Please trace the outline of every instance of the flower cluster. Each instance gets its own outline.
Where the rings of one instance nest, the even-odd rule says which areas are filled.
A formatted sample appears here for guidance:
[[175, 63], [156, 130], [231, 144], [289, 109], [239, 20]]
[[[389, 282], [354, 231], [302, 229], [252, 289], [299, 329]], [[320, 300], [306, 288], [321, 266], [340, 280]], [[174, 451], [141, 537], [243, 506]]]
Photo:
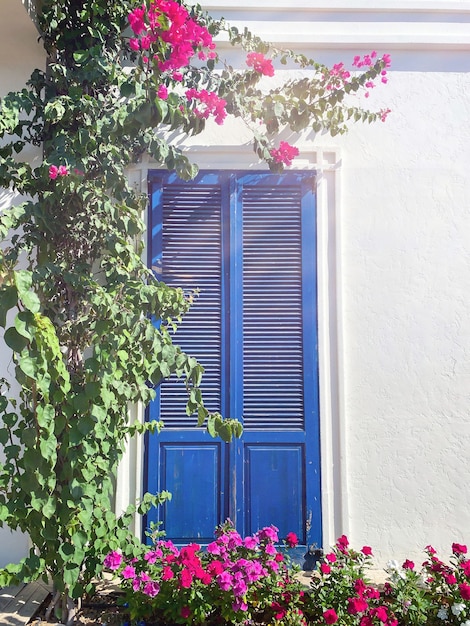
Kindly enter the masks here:
[[270, 59], [266, 59], [262, 53], [254, 52], [250, 52], [247, 56], [246, 62], [248, 67], [252, 67], [254, 71], [260, 74], [268, 76], [274, 76], [274, 68]]
[[[322, 76], [325, 83], [325, 87], [327, 91], [343, 90], [347, 84], [351, 81], [351, 73], [346, 68], [343, 62], [336, 64]], [[353, 60], [352, 64], [353, 68], [362, 69], [371, 69], [378, 61], [382, 62], [384, 68], [380, 72], [380, 76], [381, 82], [385, 84], [388, 82], [387, 71], [391, 64], [391, 58], [389, 54], [385, 54], [379, 59], [375, 50], [370, 53], [363, 56], [356, 55]], [[369, 97], [371, 89], [375, 88], [375, 82], [371, 79], [366, 79], [363, 85], [366, 88], [365, 97]]]
[[189, 102], [198, 101], [200, 104], [194, 107], [194, 114], [198, 117], [206, 119], [211, 115], [213, 115], [216, 123], [220, 125], [222, 124], [227, 114], [225, 109], [226, 105], [226, 100], [219, 98], [215, 92], [210, 92], [204, 89], [198, 91], [192, 87], [185, 92], [186, 97]]
[[55, 180], [59, 177], [63, 177], [68, 176], [69, 172], [68, 168], [64, 165], [57, 166], [53, 164], [49, 168], [49, 177], [51, 180]]
[[[199, 624], [216, 623], [221, 620], [227, 623], [238, 623], [252, 620], [269, 623], [274, 619], [280, 624], [305, 625], [303, 610], [304, 594], [301, 584], [296, 580], [287, 564], [283, 553], [277, 549], [278, 531], [275, 526], [265, 527], [253, 535], [243, 538], [228, 521], [216, 531], [216, 537], [203, 552], [198, 544], [190, 544], [179, 549], [170, 541], [159, 540], [138, 559], [125, 559], [119, 552], [110, 552], [104, 562], [105, 567], [118, 574], [126, 594], [132, 619], [161, 619], [168, 622]], [[298, 540], [294, 533], [289, 533], [285, 545], [295, 546]]]
[[[416, 571], [413, 561], [406, 560], [400, 568], [395, 561], [389, 562], [388, 567], [390, 582], [386, 584], [385, 591], [390, 601], [406, 604], [408, 617], [405, 623], [416, 624], [433, 624], [470, 626], [470, 561], [467, 557], [467, 546], [463, 544], [453, 543], [450, 563], [445, 563], [438, 557], [435, 549], [430, 544], [425, 548], [426, 558], [420, 571]], [[420, 619], [416, 619], [417, 614]]]
[[199, 59], [216, 58], [215, 47], [211, 35], [207, 29], [195, 21], [184, 6], [175, 0], [152, 0], [148, 9], [144, 4], [130, 12], [128, 18], [130, 26], [135, 36], [130, 39], [130, 47], [135, 51], [144, 51], [143, 61], [149, 62], [149, 54], [153, 54], [153, 58], [160, 71], [176, 71], [183, 67], [187, 66], [191, 58], [198, 52]]
[[[406, 559], [401, 565], [396, 561], [390, 561], [387, 566], [388, 580], [380, 590], [367, 579], [367, 568], [371, 566], [372, 552], [371, 546], [363, 546], [360, 552], [352, 549], [346, 536], [342, 535], [331, 550], [327, 552], [312, 578], [309, 591], [304, 590], [280, 551], [275, 547], [278, 540], [277, 529], [272, 526], [264, 528], [253, 535], [242, 538], [228, 522], [217, 530], [216, 538], [203, 553], [198, 544], [191, 544], [179, 550], [169, 541], [158, 541], [152, 549], [146, 551], [142, 559], [125, 560], [117, 551], [106, 556], [105, 567], [119, 573], [131, 611], [131, 617], [157, 619], [194, 624], [238, 624], [267, 623], [279, 626], [333, 625], [352, 626], [470, 626], [470, 560], [467, 556], [467, 545], [452, 543], [452, 556], [448, 565], [438, 558], [432, 545], [425, 548], [427, 558], [418, 572], [413, 561]], [[296, 547], [298, 540], [295, 533], [288, 533], [284, 543], [288, 547]]]
[[319, 568], [318, 576], [312, 577], [311, 588], [311, 596], [308, 605], [310, 610], [309, 617], [311, 622], [322, 624], [335, 624], [365, 626], [397, 626], [398, 622], [393, 611], [387, 606], [377, 588], [370, 584], [366, 578], [365, 569], [370, 562], [372, 551], [369, 546], [364, 546], [359, 553], [350, 548], [348, 538], [343, 534], [337, 541], [331, 552], [326, 554]]
[[[358, 55], [354, 57], [353, 66], [359, 69], [373, 66], [376, 61], [377, 57], [376, 51], [373, 51], [369, 54], [365, 54], [362, 58]], [[384, 54], [381, 59], [386, 67], [380, 73], [382, 83], [384, 84], [388, 83], [387, 70], [391, 65], [391, 58], [390, 54]], [[365, 84], [366, 89], [373, 89], [375, 85], [374, 81], [368, 80]], [[384, 121], [389, 111], [388, 109], [386, 114], [381, 116], [381, 120]], [[365, 97], [369, 97], [370, 92], [366, 90]]]
[[281, 141], [278, 149], [274, 148], [270, 150], [270, 154], [273, 159], [275, 163], [281, 163], [289, 167], [292, 163], [292, 160], [300, 153], [297, 147], [291, 145], [287, 142]]

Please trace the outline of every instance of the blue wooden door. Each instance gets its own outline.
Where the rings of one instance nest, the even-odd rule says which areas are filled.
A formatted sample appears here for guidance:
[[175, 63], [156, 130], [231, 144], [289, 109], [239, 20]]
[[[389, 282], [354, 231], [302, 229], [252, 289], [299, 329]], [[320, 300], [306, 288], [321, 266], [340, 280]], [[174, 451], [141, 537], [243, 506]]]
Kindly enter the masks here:
[[251, 534], [264, 525], [275, 524], [284, 538], [291, 530], [298, 535], [302, 546], [321, 543], [320, 470], [318, 403], [315, 199], [314, 177], [308, 172], [291, 172], [278, 175], [266, 172], [236, 173], [202, 171], [195, 180], [185, 183], [169, 172], [153, 172], [150, 177], [151, 218], [149, 227], [151, 264], [166, 283], [188, 290], [199, 288], [199, 297], [177, 331], [176, 342], [205, 366], [203, 389], [206, 407], [242, 421], [245, 429], [241, 439], [225, 445], [194, 426], [196, 418], [185, 416], [185, 392], [180, 381], [170, 380], [163, 384], [149, 410], [150, 419], [163, 419], [166, 428], [158, 435], [149, 436], [146, 451], [147, 490], [154, 492], [165, 489], [173, 493], [172, 500], [158, 511], [152, 511], [148, 521], [161, 520], [168, 536], [177, 542], [212, 540], [214, 528], [229, 516], [242, 535]]

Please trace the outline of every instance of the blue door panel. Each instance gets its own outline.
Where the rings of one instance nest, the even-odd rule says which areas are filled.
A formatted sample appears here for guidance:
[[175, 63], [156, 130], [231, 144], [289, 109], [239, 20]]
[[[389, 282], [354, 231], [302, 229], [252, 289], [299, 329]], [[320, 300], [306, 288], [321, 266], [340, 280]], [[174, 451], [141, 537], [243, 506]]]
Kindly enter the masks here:
[[305, 517], [304, 468], [304, 454], [302, 445], [285, 445], [273, 443], [269, 445], [249, 444], [245, 446], [245, 505], [247, 512], [247, 519], [246, 534], [251, 534], [261, 527], [273, 524], [278, 527], [280, 537], [286, 537], [287, 533], [292, 531], [296, 533], [302, 545], [306, 543], [305, 525], [303, 521]]
[[210, 443], [193, 444], [170, 442], [161, 442], [161, 465], [160, 469], [161, 483], [160, 488], [171, 492], [172, 500], [163, 507], [163, 527], [171, 530], [172, 538], [179, 542], [197, 540], [201, 542], [212, 541], [214, 529], [221, 522], [223, 510], [224, 488], [222, 481], [221, 453], [222, 443], [214, 441]]

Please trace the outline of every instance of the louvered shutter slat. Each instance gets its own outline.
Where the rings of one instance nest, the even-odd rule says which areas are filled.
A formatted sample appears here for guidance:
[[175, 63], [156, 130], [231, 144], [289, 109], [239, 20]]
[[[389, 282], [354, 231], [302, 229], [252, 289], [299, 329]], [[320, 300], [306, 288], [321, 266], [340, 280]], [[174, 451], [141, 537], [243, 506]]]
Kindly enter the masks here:
[[[187, 292], [199, 288], [199, 294], [189, 312], [179, 325], [175, 341], [184, 351], [198, 359], [205, 369], [201, 388], [206, 406], [212, 410], [220, 410], [221, 401], [221, 192], [218, 185], [173, 185], [163, 186], [162, 212], [163, 216], [162, 233], [162, 278], [169, 285], [182, 288]], [[185, 412], [186, 397], [181, 382], [173, 377], [161, 385], [161, 416], [166, 428], [193, 428], [195, 423], [194, 416], [188, 417]]]
[[245, 429], [270, 430], [302, 429], [304, 420], [303, 387], [301, 261], [301, 203], [300, 188], [296, 186], [271, 189], [262, 185], [245, 185], [243, 189], [242, 209], [243, 215], [243, 414]]

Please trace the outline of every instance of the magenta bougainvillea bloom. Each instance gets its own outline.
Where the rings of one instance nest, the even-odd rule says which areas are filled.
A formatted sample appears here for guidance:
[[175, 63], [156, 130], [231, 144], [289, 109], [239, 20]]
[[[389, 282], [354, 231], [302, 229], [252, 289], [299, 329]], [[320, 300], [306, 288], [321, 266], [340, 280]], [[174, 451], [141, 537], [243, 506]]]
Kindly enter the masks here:
[[467, 552], [467, 546], [463, 544], [455, 543], [453, 543], [452, 546], [452, 552], [455, 554], [466, 554]]
[[364, 612], [368, 609], [368, 603], [364, 598], [360, 597], [356, 597], [354, 598], [349, 598], [348, 601], [347, 612], [353, 615]]
[[270, 59], [266, 59], [262, 53], [250, 52], [247, 56], [246, 62], [249, 67], [253, 67], [254, 71], [255, 71], [263, 75], [270, 76], [274, 76], [274, 68]]
[[338, 620], [338, 616], [335, 610], [333, 609], [327, 609], [323, 614], [323, 616], [325, 623], [330, 625], [336, 623]]
[[289, 532], [286, 537], [286, 543], [288, 547], [293, 548], [297, 546], [299, 542], [297, 535], [293, 532]]
[[270, 154], [276, 163], [282, 163], [287, 166], [289, 166], [292, 164], [292, 160], [299, 154], [298, 148], [291, 145], [287, 142], [281, 141], [278, 149], [274, 148], [270, 150]]
[[466, 600], [470, 600], [470, 585], [467, 583], [460, 583], [459, 586], [460, 596], [461, 594], [462, 599]]
[[68, 168], [64, 165], [57, 166], [53, 164], [49, 168], [49, 177], [52, 181], [56, 179], [60, 176], [61, 177], [67, 176], [69, 173]]
[[166, 86], [164, 85], [160, 85], [157, 92], [157, 95], [160, 99], [165, 100], [168, 98], [168, 90]]
[[117, 570], [121, 565], [123, 561], [122, 554], [116, 551], [113, 551], [108, 554], [104, 560], [104, 566], [111, 570]]
[[336, 544], [339, 550], [344, 553], [346, 552], [349, 545], [349, 541], [346, 535], [343, 534], [343, 535], [338, 538]]

